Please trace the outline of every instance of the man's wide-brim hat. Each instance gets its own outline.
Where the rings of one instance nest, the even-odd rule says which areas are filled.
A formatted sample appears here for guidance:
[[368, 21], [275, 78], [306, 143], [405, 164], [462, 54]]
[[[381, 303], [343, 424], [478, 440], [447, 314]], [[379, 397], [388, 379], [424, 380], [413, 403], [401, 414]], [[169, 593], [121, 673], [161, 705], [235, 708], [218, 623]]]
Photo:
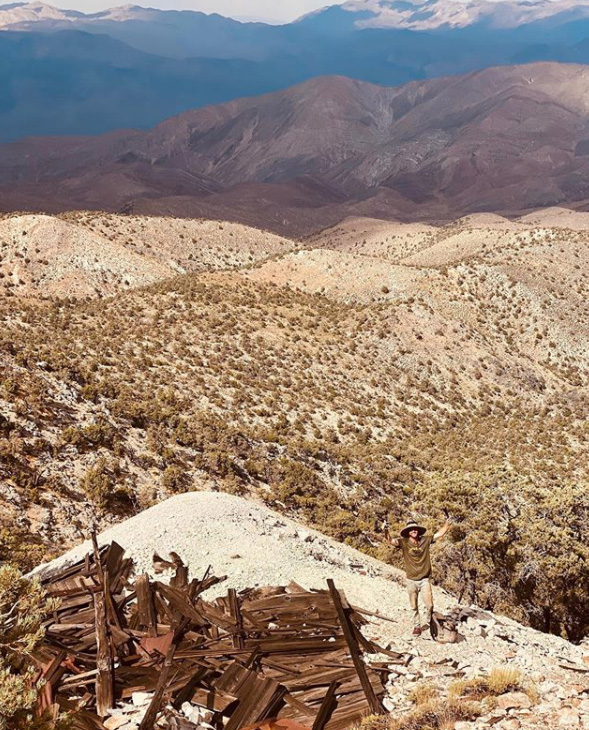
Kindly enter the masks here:
[[409, 536], [410, 531], [415, 530], [419, 531], [420, 538], [428, 530], [423, 526], [419, 525], [416, 521], [409, 521], [406, 526], [402, 529], [400, 534], [404, 538], [410, 537]]

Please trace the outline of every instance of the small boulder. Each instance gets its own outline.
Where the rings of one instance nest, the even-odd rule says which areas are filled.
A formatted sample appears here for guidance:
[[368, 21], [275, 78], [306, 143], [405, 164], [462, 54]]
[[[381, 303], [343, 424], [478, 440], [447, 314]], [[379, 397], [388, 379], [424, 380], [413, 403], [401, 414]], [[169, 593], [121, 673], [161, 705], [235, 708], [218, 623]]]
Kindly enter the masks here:
[[580, 726], [580, 716], [577, 709], [570, 707], [564, 707], [557, 713], [557, 721], [558, 727], [574, 728]]
[[502, 730], [518, 730], [521, 726], [519, 721], [515, 718], [511, 718], [502, 721], [498, 727]]
[[118, 730], [129, 723], [129, 718], [123, 715], [116, 715], [108, 718], [103, 722], [104, 727], [108, 730]]
[[531, 707], [532, 703], [529, 697], [523, 692], [511, 692], [498, 696], [497, 698], [496, 706], [500, 709], [508, 710], [511, 709], [527, 709]]

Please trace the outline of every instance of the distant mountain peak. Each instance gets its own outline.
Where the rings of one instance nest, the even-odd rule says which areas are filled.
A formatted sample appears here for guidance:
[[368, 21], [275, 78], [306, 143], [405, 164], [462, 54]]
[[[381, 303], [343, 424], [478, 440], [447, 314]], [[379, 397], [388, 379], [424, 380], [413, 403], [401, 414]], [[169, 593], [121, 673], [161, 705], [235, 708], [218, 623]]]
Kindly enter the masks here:
[[0, 5], [0, 28], [6, 28], [39, 21], [68, 21], [84, 17], [84, 14], [76, 11], [60, 9], [39, 0], [33, 0], [32, 2], [24, 3], [14, 3], [6, 5]]
[[589, 0], [537, 0], [533, 2], [517, 0], [349, 0], [339, 7], [342, 11], [359, 16], [355, 23], [356, 28], [401, 28], [415, 30], [432, 30], [443, 27], [454, 28], [466, 27], [480, 23], [484, 23], [496, 28], [511, 28], [528, 23], [546, 19], [565, 13], [577, 13], [584, 16], [589, 15]]

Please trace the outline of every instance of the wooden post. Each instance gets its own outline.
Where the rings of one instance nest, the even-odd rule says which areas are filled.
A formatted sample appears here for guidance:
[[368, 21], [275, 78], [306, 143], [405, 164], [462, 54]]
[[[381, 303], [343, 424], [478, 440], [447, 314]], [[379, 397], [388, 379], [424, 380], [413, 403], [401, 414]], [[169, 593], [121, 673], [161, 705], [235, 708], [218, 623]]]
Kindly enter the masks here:
[[371, 710], [375, 714], [383, 714], [386, 712], [381, 702], [377, 697], [367, 674], [366, 667], [362, 660], [358, 644], [348, 618], [343, 607], [341, 597], [332, 579], [328, 579], [327, 582], [332, 600], [336, 610], [352, 660]]
[[233, 646], [236, 648], [243, 649], [245, 645], [243, 633], [243, 619], [241, 613], [238, 596], [235, 589], [229, 589], [228, 594], [230, 613], [235, 622], [236, 628], [233, 637]]
[[97, 641], [97, 652], [96, 661], [97, 667], [96, 690], [96, 709], [99, 717], [105, 717], [108, 712], [114, 705], [114, 665], [107, 621], [106, 606], [103, 591], [94, 594], [94, 604]]
[[107, 609], [108, 603], [108, 592], [107, 581], [102, 567], [96, 534], [94, 530], [91, 535], [95, 562], [100, 586], [100, 590], [93, 594], [95, 618], [97, 651], [96, 656], [97, 673], [96, 682], [96, 708], [98, 716], [102, 718], [114, 707], [114, 662], [111, 639], [109, 630]]
[[147, 627], [149, 636], [153, 637], [157, 636], [157, 614], [155, 606], [151, 583], [147, 573], [137, 576], [135, 583], [135, 587], [137, 598], [138, 618], [141, 625]]

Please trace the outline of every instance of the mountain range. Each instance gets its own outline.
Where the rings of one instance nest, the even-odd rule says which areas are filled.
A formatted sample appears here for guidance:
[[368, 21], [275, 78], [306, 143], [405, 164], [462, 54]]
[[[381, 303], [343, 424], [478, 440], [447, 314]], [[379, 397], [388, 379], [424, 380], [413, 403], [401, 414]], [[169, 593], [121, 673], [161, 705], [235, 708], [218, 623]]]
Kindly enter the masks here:
[[511, 65], [546, 60], [570, 63], [589, 62], [589, 4], [567, 0], [537, 2], [444, 2], [437, 0], [419, 4], [365, 0], [355, 0], [340, 6], [331, 6], [286, 25], [276, 26], [260, 23], [243, 23], [229, 18], [190, 11], [170, 11], [128, 6], [91, 14], [59, 9], [38, 2], [0, 5], [0, 140], [9, 141], [32, 135], [95, 134], [127, 127], [146, 129], [182, 111], [282, 89], [322, 75], [342, 75], [359, 80], [390, 86], [500, 65]]
[[413, 82], [397, 88], [382, 87], [341, 77], [321, 77], [282, 91], [180, 114], [147, 131], [120, 131], [96, 137], [38, 138], [0, 145], [0, 188], [4, 210], [37, 210], [98, 209], [230, 219], [294, 236], [305, 235], [353, 214], [380, 218], [444, 220], [475, 211], [493, 211], [511, 215], [550, 204], [584, 208], [589, 200], [589, 67], [544, 63], [485, 70], [463, 76]]
[[[554, 27], [589, 17], [589, 3], [585, 0], [536, 0], [532, 3], [515, 0], [439, 0], [350, 0], [340, 5], [329, 6], [307, 16], [313, 18], [339, 13], [341, 18], [347, 20], [347, 24], [359, 28], [398, 28], [425, 31], [482, 26], [494, 29], [512, 29], [536, 23], [545, 23], [547, 27]], [[347, 25], [345, 21], [339, 25]]]

